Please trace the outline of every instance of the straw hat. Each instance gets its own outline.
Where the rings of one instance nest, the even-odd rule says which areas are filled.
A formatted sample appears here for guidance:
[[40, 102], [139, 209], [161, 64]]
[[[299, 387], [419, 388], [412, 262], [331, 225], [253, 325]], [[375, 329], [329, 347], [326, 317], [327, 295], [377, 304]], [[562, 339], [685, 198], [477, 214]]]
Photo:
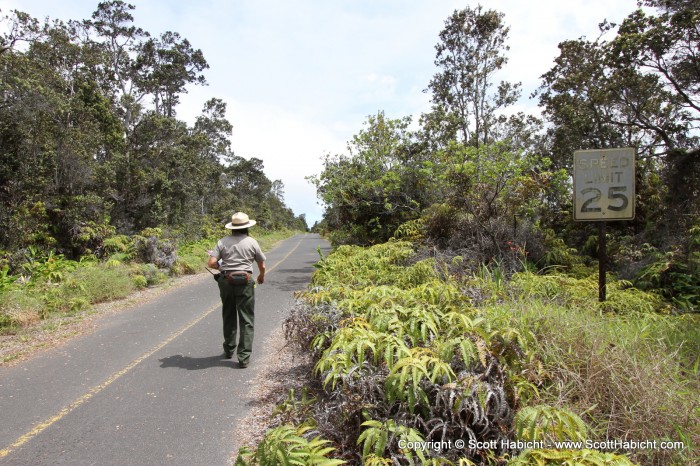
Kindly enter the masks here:
[[225, 227], [227, 229], [231, 229], [231, 230], [248, 228], [254, 226], [257, 222], [254, 220], [250, 220], [247, 214], [242, 212], [238, 212], [233, 214], [231, 222], [226, 224]]

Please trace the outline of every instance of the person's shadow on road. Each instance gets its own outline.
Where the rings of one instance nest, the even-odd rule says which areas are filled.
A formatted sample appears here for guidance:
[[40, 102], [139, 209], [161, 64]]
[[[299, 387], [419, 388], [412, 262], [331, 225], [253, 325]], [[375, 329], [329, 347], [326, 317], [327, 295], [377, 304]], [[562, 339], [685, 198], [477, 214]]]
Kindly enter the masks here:
[[223, 355], [204, 357], [194, 357], [179, 355], [175, 355], [166, 358], [160, 359], [160, 368], [178, 368], [190, 370], [199, 370], [217, 367], [226, 367], [237, 366], [230, 360], [224, 359]]

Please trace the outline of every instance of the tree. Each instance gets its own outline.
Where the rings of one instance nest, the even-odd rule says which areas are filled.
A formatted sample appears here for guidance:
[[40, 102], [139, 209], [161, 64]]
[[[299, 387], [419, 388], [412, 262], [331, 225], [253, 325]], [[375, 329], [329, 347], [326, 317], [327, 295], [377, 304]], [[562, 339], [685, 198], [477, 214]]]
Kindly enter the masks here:
[[[655, 158], [654, 162], [638, 163], [638, 188], [647, 194], [641, 201], [634, 224], [640, 229], [652, 219], [658, 219], [660, 208], [671, 214], [662, 224], [683, 229], [682, 217], [699, 211], [700, 153], [698, 134], [700, 115], [698, 104], [699, 63], [697, 54], [700, 17], [690, 1], [650, 2], [648, 6], [663, 6], [664, 10], [657, 16], [649, 15], [640, 9], [629, 15], [619, 27], [611, 40], [603, 40], [603, 35], [593, 42], [583, 39], [563, 42], [553, 68], [543, 76], [543, 85], [540, 91], [540, 103], [550, 122], [551, 157], [558, 167], [570, 168], [573, 152], [579, 148], [636, 147], [638, 159]], [[662, 173], [668, 187], [667, 203], [644, 203], [644, 199], [663, 197], [658, 191], [658, 173]], [[601, 33], [612, 34], [615, 25], [603, 23]], [[654, 185], [655, 193], [649, 190]]]
[[[677, 131], [671, 134], [662, 127], [654, 127], [663, 141], [667, 151], [682, 150], [694, 155], [700, 155], [698, 144], [697, 131], [700, 127], [700, 56], [698, 52], [700, 45], [700, 15], [697, 2], [678, 0], [669, 1], [647, 0], [645, 4], [661, 10], [657, 16], [647, 14], [641, 9], [628, 16], [620, 26], [617, 37], [611, 43], [612, 65], [619, 69], [634, 68], [645, 75], [656, 78], [669, 97], [669, 104], [676, 106], [678, 110], [677, 118], [685, 131]], [[640, 117], [640, 125], [645, 123]]]
[[655, 80], [662, 91], [670, 118], [659, 123], [644, 110], [636, 112], [635, 124], [655, 133], [659, 142], [655, 155], [666, 156], [665, 180], [669, 188], [668, 208], [670, 216], [667, 220], [684, 230], [691, 228], [691, 215], [700, 215], [700, 53], [700, 9], [697, 1], [681, 0], [646, 0], [644, 4], [657, 9], [657, 15], [646, 14], [642, 8], [629, 15], [620, 26], [617, 37], [611, 42], [612, 65], [619, 70], [634, 68], [647, 80]]
[[410, 118], [387, 119], [382, 111], [375, 115], [369, 116], [363, 129], [348, 143], [348, 155], [326, 155], [323, 173], [310, 180], [315, 184], [319, 198], [323, 201], [326, 207], [325, 218], [329, 228], [333, 231], [332, 240], [337, 243], [369, 244], [384, 241], [389, 238], [397, 227], [406, 221], [418, 217], [422, 208], [430, 203], [428, 198], [432, 193], [426, 178], [431, 175], [430, 163], [417, 148], [413, 136], [408, 129]]
[[[22, 247], [33, 234], [16, 226], [33, 224], [27, 216], [40, 215], [53, 239], [42, 243], [46, 247], [54, 246], [55, 241], [70, 254], [78, 253], [85, 227], [104, 224], [110, 207], [110, 201], [94, 194], [100, 189], [96, 184], [96, 174], [99, 170], [99, 156], [102, 148], [115, 142], [114, 135], [120, 128], [110, 114], [110, 109], [95, 86], [92, 66], [97, 58], [93, 48], [79, 41], [79, 30], [74, 23], [65, 24], [58, 21], [41, 25], [26, 14], [15, 12], [14, 17], [5, 19], [11, 23], [10, 33], [1, 40], [6, 47], [0, 57], [2, 72], [0, 83], [3, 99], [0, 109], [0, 138], [3, 148], [0, 164], [0, 197], [3, 207], [0, 219], [5, 233], [0, 238], [3, 244], [13, 247]], [[20, 38], [27, 39], [26, 47], [19, 47]]]
[[189, 84], [205, 84], [202, 73], [208, 66], [202, 54], [176, 32], [167, 32], [152, 40], [149, 33], [133, 25], [132, 6], [118, 0], [101, 2], [89, 21], [39, 21], [20, 11], [5, 18], [0, 40], [0, 248], [14, 251], [33, 245], [75, 257], [99, 250], [101, 241], [113, 233], [133, 234], [149, 227], [168, 227], [192, 238], [201, 231], [202, 220], [230, 218], [231, 210], [249, 210], [271, 227], [304, 224], [284, 204], [282, 183], [270, 181], [264, 174], [261, 160], [235, 157], [230, 148], [231, 123], [226, 120], [226, 104], [220, 99], [210, 99], [192, 127], [175, 118], [179, 98]]
[[231, 204], [229, 201], [230, 195], [226, 190], [224, 183], [223, 168], [222, 164], [233, 157], [229, 138], [232, 132], [233, 125], [226, 119], [226, 104], [223, 100], [214, 98], [205, 103], [201, 114], [196, 120], [191, 132], [193, 148], [200, 154], [202, 166], [204, 170], [202, 177], [203, 186], [202, 191], [197, 193], [199, 197], [200, 210], [202, 215], [220, 212], [226, 212]]
[[553, 160], [557, 166], [570, 169], [574, 151], [580, 149], [596, 149], [634, 145], [639, 145], [640, 136], [636, 136], [637, 128], [627, 124], [629, 114], [616, 105], [615, 92], [619, 90], [610, 78], [611, 73], [605, 65], [606, 49], [597, 41], [591, 42], [584, 39], [566, 41], [559, 44], [560, 54], [556, 59], [553, 68], [543, 75], [543, 83], [539, 95], [539, 101], [545, 115], [551, 124], [549, 132]]
[[134, 58], [140, 47], [143, 39], [151, 35], [142, 29], [132, 25], [134, 18], [130, 12], [135, 7], [120, 0], [111, 0], [99, 3], [97, 9], [92, 15], [92, 19], [83, 21], [85, 28], [96, 33], [96, 38], [104, 57], [103, 70], [102, 90], [118, 108], [126, 133], [130, 132], [142, 108], [141, 101], [146, 96], [146, 91], [137, 87], [138, 79], [135, 75]]
[[203, 75], [199, 74], [209, 66], [206, 61], [201, 50], [194, 50], [187, 39], [182, 39], [178, 33], [169, 31], [161, 35], [159, 39], [150, 38], [139, 46], [136, 60], [134, 65], [137, 71], [136, 81], [140, 89], [153, 95], [156, 113], [169, 117], [175, 117], [175, 108], [179, 102], [179, 94], [185, 93], [187, 85], [193, 83], [204, 85], [206, 81]]
[[440, 41], [436, 46], [437, 53], [435, 63], [439, 70], [430, 81], [428, 89], [432, 92], [433, 112], [424, 116], [423, 125], [430, 126], [433, 133], [443, 133], [446, 140], [456, 139], [462, 142], [477, 147], [495, 140], [494, 127], [496, 119], [496, 110], [513, 103], [519, 97], [519, 85], [501, 82], [493, 94], [494, 76], [506, 63], [508, 59], [502, 54], [509, 49], [505, 44], [509, 30], [503, 23], [504, 15], [494, 10], [484, 11], [480, 5], [475, 9], [467, 8], [455, 11], [447, 20], [440, 34]]

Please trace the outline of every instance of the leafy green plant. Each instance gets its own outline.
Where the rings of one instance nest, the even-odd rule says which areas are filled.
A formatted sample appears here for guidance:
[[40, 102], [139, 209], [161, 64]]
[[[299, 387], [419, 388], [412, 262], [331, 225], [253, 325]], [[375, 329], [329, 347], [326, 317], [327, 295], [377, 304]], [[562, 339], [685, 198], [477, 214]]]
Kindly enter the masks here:
[[527, 450], [515, 458], [508, 462], [509, 465], [518, 466], [635, 466], [635, 464], [626, 457], [619, 455], [591, 450], [573, 450], [540, 449], [536, 450]]
[[273, 413], [274, 416], [281, 420], [281, 424], [300, 424], [307, 416], [312, 407], [317, 400], [315, 396], [311, 395], [309, 390], [306, 387], [301, 390], [301, 396], [298, 397], [294, 389], [290, 389], [288, 396], [284, 401], [278, 403]]
[[[396, 451], [399, 442], [422, 442], [425, 440], [418, 431], [412, 428], [397, 423], [390, 419], [383, 422], [372, 420], [365, 421], [362, 425], [364, 429], [358, 439], [357, 444], [362, 446], [362, 454], [363, 458], [373, 457], [375, 461], [384, 456], [389, 446], [393, 444], [397, 444], [389, 451]], [[411, 449], [403, 449], [403, 455], [408, 461], [413, 462], [414, 455]], [[420, 449], [415, 449], [415, 455], [424, 464], [426, 460], [424, 452]]]
[[19, 277], [18, 276], [9, 274], [9, 265], [4, 265], [0, 270], [0, 294], [3, 292], [16, 282]]
[[513, 275], [511, 295], [518, 300], [537, 299], [544, 299], [568, 307], [586, 310], [595, 309], [603, 311], [612, 311], [622, 314], [652, 313], [661, 309], [663, 304], [660, 296], [654, 293], [644, 292], [631, 286], [630, 282], [618, 280], [608, 277], [608, 292], [607, 301], [602, 303], [598, 301], [598, 278], [592, 275], [582, 278], [577, 278], [561, 274], [536, 274], [528, 272]]
[[566, 409], [543, 405], [523, 407], [515, 416], [515, 433], [516, 439], [527, 441], [584, 440], [588, 438], [587, 427], [580, 417]]
[[456, 377], [449, 364], [441, 360], [431, 348], [415, 347], [410, 349], [410, 354], [398, 360], [389, 373], [385, 383], [387, 399], [390, 403], [394, 401], [405, 401], [411, 413], [422, 406], [427, 407], [430, 403], [423, 383], [429, 381], [434, 384], [443, 384], [451, 382]]
[[56, 283], [60, 282], [65, 278], [66, 274], [76, 269], [78, 265], [76, 261], [68, 260], [61, 254], [56, 254], [52, 251], [45, 255], [41, 253], [37, 248], [29, 247], [26, 256], [27, 261], [22, 265], [22, 269], [31, 279], [31, 283], [35, 284], [40, 281], [47, 281], [51, 283]]
[[[375, 359], [378, 353], [377, 343], [380, 335], [371, 330], [366, 322], [359, 325], [355, 321], [354, 325], [341, 328], [333, 339], [329, 348], [324, 352], [324, 356], [319, 360], [315, 368], [316, 373], [325, 373], [324, 385], [330, 384], [334, 389], [338, 381], [348, 376], [363, 366], [367, 357]], [[320, 339], [315, 345], [321, 344]], [[355, 376], [361, 376], [358, 372]]]
[[645, 267], [641, 271], [635, 278], [634, 284], [643, 290], [658, 290], [667, 299], [673, 302], [678, 309], [688, 312], [700, 310], [700, 219], [696, 219], [692, 226], [687, 230], [687, 243], [663, 254], [656, 252], [654, 261]]
[[255, 465], [268, 466], [289, 466], [294, 465], [335, 466], [345, 464], [344, 461], [327, 457], [336, 449], [327, 445], [331, 442], [318, 437], [309, 440], [305, 436], [312, 428], [308, 426], [298, 426], [282, 425], [267, 432], [264, 438], [253, 452], [243, 448], [236, 461], [235, 466], [251, 466]]
[[136, 288], [141, 289], [146, 288], [148, 285], [148, 281], [146, 277], [142, 275], [138, 274], [132, 276], [133, 283]]
[[[288, 338], [306, 342], [301, 348], [315, 355], [314, 375], [320, 387], [314, 394], [316, 402], [289, 416], [297, 422], [305, 419], [341, 449], [342, 457], [358, 454], [349, 446], [362, 445], [364, 463], [384, 464], [388, 461], [407, 461], [392, 441], [392, 430], [405, 425], [430, 442], [463, 439], [511, 439], [515, 432], [524, 438], [581, 439], [583, 435], [604, 438], [676, 438], [676, 425], [686, 438], [696, 438], [691, 421], [673, 413], [674, 402], [684, 406], [683, 413], [693, 413], [691, 372], [697, 374], [697, 326], [691, 314], [672, 319], [653, 312], [661, 306], [658, 295], [637, 291], [628, 283], [610, 277], [609, 308], [597, 303], [597, 281], [590, 277], [574, 277], [560, 273], [536, 274], [529, 270], [496, 280], [443, 273], [452, 257], [417, 261], [401, 240], [366, 248], [344, 246], [324, 258], [310, 289], [303, 293], [288, 323]], [[563, 454], [542, 450], [532, 453], [516, 451], [473, 451], [465, 459], [456, 451], [446, 451], [420, 462], [424, 464], [498, 464], [508, 458], [527, 464], [553, 464], [560, 458], [566, 464], [629, 460], [622, 456], [575, 450]], [[662, 463], [688, 457], [683, 452], [643, 452], [631, 453], [632, 460]], [[654, 426], [635, 421], [640, 418], [655, 418]], [[413, 270], [408, 280], [392, 276]], [[652, 376], [656, 369], [667, 376]], [[546, 405], [561, 404], [561, 410]]]

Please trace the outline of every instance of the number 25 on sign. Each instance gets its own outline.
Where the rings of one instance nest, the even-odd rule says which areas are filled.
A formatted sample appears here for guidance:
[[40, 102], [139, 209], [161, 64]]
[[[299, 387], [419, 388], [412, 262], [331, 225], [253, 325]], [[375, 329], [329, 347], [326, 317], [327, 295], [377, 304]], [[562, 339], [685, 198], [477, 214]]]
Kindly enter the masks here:
[[620, 149], [582, 150], [574, 152], [574, 221], [597, 221], [630, 220], [634, 218], [635, 212], [635, 152], [633, 148], [624, 148]]

